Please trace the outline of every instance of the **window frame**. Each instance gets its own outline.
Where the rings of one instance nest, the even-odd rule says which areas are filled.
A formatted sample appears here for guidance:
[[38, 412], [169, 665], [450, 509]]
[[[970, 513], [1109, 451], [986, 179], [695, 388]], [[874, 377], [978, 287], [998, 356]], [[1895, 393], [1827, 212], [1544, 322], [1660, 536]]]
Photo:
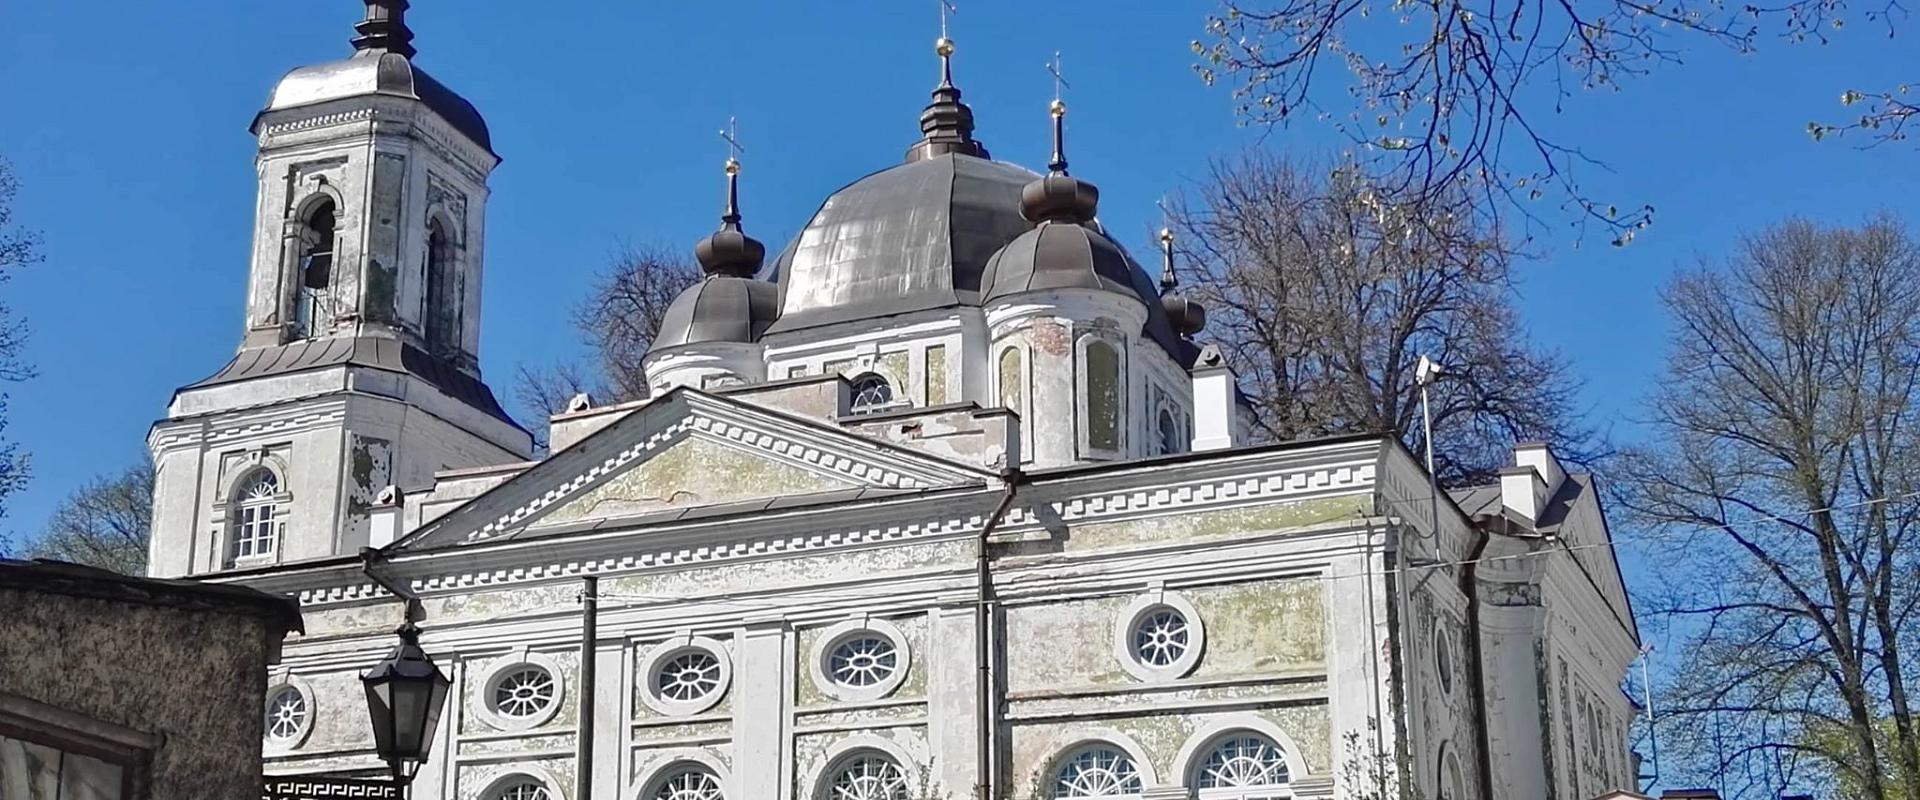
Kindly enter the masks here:
[[[224, 523], [224, 541], [220, 543], [224, 564], [234, 568], [272, 564], [280, 560], [287, 532], [287, 520], [291, 517], [292, 495], [287, 488], [287, 477], [284, 470], [264, 456], [252, 460], [237, 470], [223, 501], [215, 508]], [[242, 553], [242, 544], [257, 545], [261, 537], [249, 534], [250, 527], [259, 524], [257, 520], [249, 521], [245, 517], [264, 508], [273, 510], [269, 523], [272, 528], [271, 540], [265, 548]], [[251, 490], [263, 478], [271, 478], [277, 491], [268, 497], [250, 498]]]
[[[471, 698], [474, 712], [490, 726], [502, 731], [525, 731], [541, 727], [549, 723], [565, 704], [568, 690], [565, 673], [556, 660], [545, 654], [531, 651], [506, 655], [496, 660], [482, 675]], [[535, 713], [523, 716], [511, 715], [499, 709], [494, 700], [495, 691], [502, 680], [526, 668], [538, 668], [544, 670], [553, 683], [553, 698]]]
[[[684, 636], [656, 644], [648, 649], [635, 675], [641, 683], [640, 694], [644, 704], [660, 714], [675, 717], [693, 716], [710, 710], [724, 699], [731, 688], [732, 668], [730, 654], [723, 643], [713, 638], [698, 636]], [[658, 690], [658, 675], [660, 670], [677, 658], [692, 652], [703, 652], [716, 659], [719, 670], [716, 687], [709, 693], [697, 698], [682, 700], [667, 697]]]
[[[843, 701], [858, 702], [882, 699], [892, 694], [905, 682], [913, 667], [912, 652], [906, 636], [896, 625], [880, 619], [854, 619], [841, 622], [821, 630], [815, 638], [809, 660], [809, 666], [816, 687], [828, 695]], [[871, 636], [889, 641], [895, 649], [895, 669], [888, 676], [870, 685], [860, 686], [840, 683], [832, 679], [830, 660], [835, 649], [855, 637]]]
[[[1140, 681], [1148, 683], [1166, 683], [1184, 678], [1198, 666], [1206, 645], [1206, 624], [1198, 611], [1185, 596], [1177, 592], [1159, 590], [1137, 596], [1115, 617], [1111, 645], [1113, 654], [1125, 671]], [[1168, 665], [1152, 665], [1141, 659], [1134, 645], [1134, 633], [1139, 624], [1153, 614], [1165, 610], [1177, 611], [1187, 624], [1187, 648]]]

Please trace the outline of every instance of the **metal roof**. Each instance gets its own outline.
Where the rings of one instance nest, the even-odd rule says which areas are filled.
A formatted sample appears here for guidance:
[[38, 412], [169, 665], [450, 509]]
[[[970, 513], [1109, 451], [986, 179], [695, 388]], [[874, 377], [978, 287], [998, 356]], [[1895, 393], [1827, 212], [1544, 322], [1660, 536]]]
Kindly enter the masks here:
[[661, 320], [660, 328], [649, 347], [649, 351], [686, 344], [705, 342], [755, 342], [772, 322], [778, 311], [777, 290], [773, 284], [756, 279], [713, 274], [682, 291], [669, 306]]
[[372, 337], [326, 337], [271, 346], [242, 349], [230, 362], [212, 376], [184, 387], [188, 389], [206, 387], [255, 378], [339, 366], [355, 366], [411, 375], [420, 378], [454, 399], [518, 428], [518, 424], [506, 413], [485, 383], [414, 346], [393, 339]]
[[418, 100], [444, 119], [456, 130], [491, 152], [490, 133], [482, 116], [475, 106], [415, 65], [403, 54], [378, 50], [365, 50], [351, 57], [298, 68], [286, 74], [275, 87], [262, 114], [360, 96], [384, 95]]
[[982, 273], [991, 254], [1032, 226], [1020, 215], [1020, 190], [1039, 176], [1019, 166], [952, 152], [912, 161], [867, 176], [832, 194], [772, 266], [779, 286], [780, 318], [767, 330], [777, 332], [979, 302]]

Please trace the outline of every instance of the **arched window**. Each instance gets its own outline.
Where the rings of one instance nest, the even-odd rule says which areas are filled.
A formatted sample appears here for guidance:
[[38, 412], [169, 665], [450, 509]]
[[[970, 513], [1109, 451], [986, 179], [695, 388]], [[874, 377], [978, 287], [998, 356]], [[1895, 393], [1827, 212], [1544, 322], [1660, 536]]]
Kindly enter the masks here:
[[1092, 340], [1085, 345], [1083, 358], [1085, 406], [1086, 418], [1083, 425], [1087, 448], [1102, 451], [1119, 451], [1121, 444], [1121, 404], [1120, 359], [1118, 351], [1112, 344], [1099, 340]]
[[1171, 409], [1162, 409], [1159, 414], [1157, 423], [1160, 452], [1164, 454], [1172, 454], [1184, 451], [1180, 427]]
[[423, 327], [429, 351], [437, 355], [448, 355], [459, 348], [461, 336], [461, 304], [459, 300], [459, 281], [453, 243], [437, 217], [428, 222]]
[[673, 767], [651, 785], [650, 790], [643, 795], [644, 800], [723, 800], [724, 796], [719, 780], [710, 770], [697, 764], [684, 764]]
[[892, 405], [894, 397], [892, 387], [885, 377], [875, 373], [866, 373], [852, 380], [852, 395], [851, 408], [856, 413], [876, 411]]
[[294, 305], [295, 337], [312, 338], [323, 333], [331, 323], [330, 295], [332, 270], [336, 245], [336, 209], [331, 198], [321, 198], [303, 219], [299, 248], [298, 271]]
[[998, 364], [998, 378], [1001, 405], [1024, 418], [1025, 410], [1024, 374], [1021, 351], [1016, 347], [1008, 347], [1000, 353]]
[[233, 536], [232, 555], [235, 560], [268, 556], [273, 553], [284, 527], [284, 512], [281, 506], [281, 490], [279, 478], [269, 470], [259, 469], [242, 482], [234, 500]]
[[1061, 762], [1056, 772], [1049, 796], [1053, 798], [1124, 798], [1137, 796], [1143, 792], [1143, 781], [1133, 758], [1124, 751], [1112, 745], [1098, 744], [1080, 749]]
[[1193, 785], [1203, 800], [1263, 800], [1291, 795], [1280, 794], [1290, 783], [1290, 775], [1283, 751], [1275, 742], [1265, 736], [1248, 731], [1239, 731], [1216, 740], [1206, 755], [1194, 768]]
[[906, 774], [892, 758], [878, 752], [864, 751], [839, 761], [829, 772], [820, 795], [823, 800], [909, 800], [909, 789]]

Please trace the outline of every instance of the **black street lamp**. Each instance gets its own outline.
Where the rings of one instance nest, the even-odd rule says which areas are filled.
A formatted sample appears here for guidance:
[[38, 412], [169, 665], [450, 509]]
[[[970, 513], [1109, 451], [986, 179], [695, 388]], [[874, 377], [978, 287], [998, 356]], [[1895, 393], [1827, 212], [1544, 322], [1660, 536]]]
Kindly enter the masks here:
[[376, 752], [390, 766], [396, 783], [404, 788], [427, 758], [439, 717], [444, 707], [450, 681], [418, 644], [418, 630], [410, 620], [396, 631], [401, 641], [386, 657], [361, 676], [366, 695], [375, 737]]

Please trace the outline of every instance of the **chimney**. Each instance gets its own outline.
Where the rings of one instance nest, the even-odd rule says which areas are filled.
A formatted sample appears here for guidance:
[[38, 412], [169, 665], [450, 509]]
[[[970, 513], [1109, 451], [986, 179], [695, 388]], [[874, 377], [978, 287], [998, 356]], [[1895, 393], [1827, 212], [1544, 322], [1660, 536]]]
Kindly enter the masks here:
[[1193, 419], [1193, 433], [1192, 450], [1197, 451], [1228, 449], [1244, 445], [1246, 434], [1236, 423], [1239, 418], [1237, 379], [1217, 345], [1209, 344], [1203, 348], [1192, 369]]
[[373, 505], [369, 509], [369, 546], [376, 548], [386, 546], [396, 540], [402, 533], [402, 512], [404, 508], [404, 494], [397, 486], [389, 485], [378, 494]]
[[1509, 510], [1533, 522], [1537, 522], [1548, 501], [1566, 480], [1566, 472], [1547, 444], [1540, 442], [1523, 442], [1514, 447], [1514, 466], [1501, 470], [1499, 476], [1502, 504]]

